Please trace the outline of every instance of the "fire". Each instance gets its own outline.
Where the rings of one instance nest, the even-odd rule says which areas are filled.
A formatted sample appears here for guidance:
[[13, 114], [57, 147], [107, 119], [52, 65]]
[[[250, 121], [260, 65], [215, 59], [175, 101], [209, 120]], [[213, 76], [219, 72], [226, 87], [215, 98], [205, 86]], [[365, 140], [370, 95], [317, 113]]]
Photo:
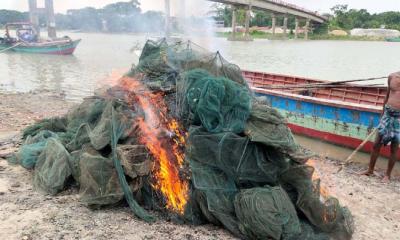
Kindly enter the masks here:
[[130, 69], [123, 68], [121, 69], [113, 69], [110, 74], [103, 79], [102, 79], [95, 84], [100, 85], [112, 86], [118, 84], [121, 77]]
[[[312, 180], [315, 180], [320, 179], [320, 175], [316, 166], [316, 161], [312, 159], [310, 159], [307, 163], [308, 166], [311, 166], [315, 168], [312, 178]], [[320, 193], [322, 197], [326, 199], [327, 198], [331, 195], [329, 191], [326, 187], [322, 186], [320, 186]]]
[[162, 93], [153, 93], [145, 88], [139, 81], [132, 78], [123, 77], [120, 82], [121, 86], [134, 93], [135, 101], [142, 107], [146, 117], [138, 119], [138, 124], [140, 131], [139, 141], [148, 148], [149, 151], [156, 160], [156, 164], [153, 170], [153, 174], [156, 181], [153, 186], [162, 193], [165, 198], [168, 210], [183, 214], [188, 198], [188, 191], [189, 187], [187, 182], [182, 180], [179, 173], [184, 161], [184, 156], [181, 148], [185, 143], [184, 135], [180, 129], [178, 121], [172, 118], [168, 118], [168, 109], [164, 101]]
[[[337, 216], [336, 208], [331, 208], [327, 205], [324, 209], [323, 216], [323, 220], [325, 224], [327, 224], [331, 223], [336, 220]], [[319, 190], [320, 192], [320, 196], [321, 200], [326, 204], [330, 202], [328, 201], [324, 201], [326, 200], [332, 195], [329, 190], [325, 187], [321, 185]], [[315, 180], [320, 179], [320, 175], [318, 172], [317, 164], [315, 160], [314, 159], [310, 159], [307, 163], [308, 166], [312, 166], [315, 170], [312, 177], [312, 180]]]

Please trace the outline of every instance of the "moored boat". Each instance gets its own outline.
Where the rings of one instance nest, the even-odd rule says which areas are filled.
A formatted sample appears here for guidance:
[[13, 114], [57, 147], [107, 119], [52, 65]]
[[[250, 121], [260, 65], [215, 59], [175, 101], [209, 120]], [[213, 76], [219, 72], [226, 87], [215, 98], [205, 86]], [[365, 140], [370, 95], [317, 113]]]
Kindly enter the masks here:
[[[289, 126], [294, 133], [322, 140], [331, 143], [354, 149], [358, 147], [370, 134], [378, 125], [382, 111], [385, 97], [387, 93], [387, 87], [364, 86], [353, 84], [346, 84], [328, 88], [298, 89], [288, 89], [290, 88], [274, 89], [270, 87], [274, 85], [297, 85], [326, 83], [330, 83], [325, 81], [282, 75], [248, 71], [243, 71], [243, 75], [248, 81], [255, 94], [259, 96], [265, 96], [269, 104], [273, 107], [277, 109], [287, 118]], [[366, 152], [372, 152], [373, 142], [369, 141], [362, 150]], [[384, 147], [381, 152], [385, 157], [390, 157], [390, 147]]]
[[386, 38], [385, 40], [388, 42], [400, 42], [400, 37], [395, 37], [391, 38]]
[[[11, 51], [25, 53], [49, 54], [58, 55], [68, 55], [73, 54], [76, 48], [81, 40], [73, 40], [68, 37], [58, 38], [50, 40], [45, 40], [39, 39], [34, 27], [29, 23], [10, 23], [6, 25], [6, 34], [4, 38], [0, 38], [0, 51]], [[10, 33], [10, 27], [16, 27], [16, 37], [12, 37]]]
[[76, 40], [67, 39], [61, 39], [61, 40], [45, 42], [33, 43], [25, 43], [17, 44], [19, 43], [11, 44], [4, 44], [0, 45], [0, 50], [9, 48], [9, 51], [24, 53], [50, 54], [57, 55], [68, 55], [73, 54], [76, 48], [80, 42], [80, 39]]

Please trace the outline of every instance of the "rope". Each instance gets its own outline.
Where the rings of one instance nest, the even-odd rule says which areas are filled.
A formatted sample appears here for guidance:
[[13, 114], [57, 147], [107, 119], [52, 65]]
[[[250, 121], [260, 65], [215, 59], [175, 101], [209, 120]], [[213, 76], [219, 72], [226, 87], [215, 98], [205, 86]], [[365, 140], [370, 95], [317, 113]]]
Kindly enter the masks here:
[[358, 82], [375, 80], [384, 79], [385, 79], [388, 77], [386, 76], [382, 77], [377, 77], [361, 79], [349, 80], [334, 82], [314, 83], [309, 84], [305, 84], [293, 85], [295, 84], [287, 85], [280, 85], [276, 86], [270, 85], [265, 86], [262, 88], [271, 89], [282, 89], [301, 88], [306, 88], [323, 86], [328, 85], [338, 85], [346, 83]]
[[[340, 89], [344, 89], [350, 87], [369, 88], [386, 87], [385, 85], [379, 84], [372, 84], [356, 86], [350, 86], [343, 84], [339, 84], [341, 85], [330, 85], [316, 86], [312, 86], [300, 88], [291, 88], [287, 89], [290, 92], [295, 92], [311, 90], [326, 89], [333, 88]], [[287, 90], [286, 89], [282, 89], [285, 90]]]
[[122, 165], [118, 157], [117, 150], [117, 146], [119, 138], [120, 139], [123, 127], [122, 128], [121, 124], [117, 125], [117, 121], [114, 110], [114, 106], [112, 106], [111, 111], [111, 137], [112, 159], [118, 176], [119, 182], [123, 191], [125, 199], [127, 202], [130, 208], [136, 216], [143, 220], [147, 222], [153, 222], [157, 219], [150, 214], [138, 204], [134, 197], [131, 189], [126, 179]]
[[1, 50], [0, 53], [3, 53], [16, 47], [24, 43], [20, 42], [8, 48]]

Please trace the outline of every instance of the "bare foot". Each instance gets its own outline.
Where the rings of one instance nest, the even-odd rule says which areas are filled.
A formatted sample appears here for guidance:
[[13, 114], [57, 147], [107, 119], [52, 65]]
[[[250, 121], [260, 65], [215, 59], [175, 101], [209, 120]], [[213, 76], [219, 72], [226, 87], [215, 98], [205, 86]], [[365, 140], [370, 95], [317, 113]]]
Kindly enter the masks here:
[[358, 174], [358, 175], [373, 176], [374, 174], [374, 172], [369, 170], [364, 171], [356, 174]]
[[386, 175], [385, 175], [383, 179], [382, 180], [383, 183], [390, 183], [390, 177]]

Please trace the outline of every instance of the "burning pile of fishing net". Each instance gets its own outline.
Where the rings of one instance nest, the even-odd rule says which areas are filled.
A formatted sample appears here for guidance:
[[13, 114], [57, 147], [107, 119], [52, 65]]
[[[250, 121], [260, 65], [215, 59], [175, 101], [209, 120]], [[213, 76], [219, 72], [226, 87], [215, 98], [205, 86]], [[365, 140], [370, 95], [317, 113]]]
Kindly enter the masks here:
[[137, 65], [113, 87], [100, 91], [62, 117], [44, 120], [24, 130], [25, 143], [12, 160], [28, 169], [34, 169], [34, 187], [49, 194], [56, 194], [75, 183], [80, 189], [81, 201], [92, 207], [100, 207], [126, 201], [136, 216], [146, 221], [154, 221], [155, 217], [146, 210], [159, 211], [180, 222], [191, 224], [211, 223], [223, 226], [240, 238], [249, 239], [328, 239], [332, 237], [339, 239], [350, 239], [353, 232], [353, 224], [350, 212], [339, 204], [337, 199], [327, 196], [320, 196], [319, 182], [312, 180], [313, 168], [305, 164], [310, 156], [304, 153], [296, 143], [282, 116], [252, 94], [238, 67], [225, 61], [219, 53], [211, 54], [190, 42], [179, 42], [169, 43], [165, 40], [147, 42]]

